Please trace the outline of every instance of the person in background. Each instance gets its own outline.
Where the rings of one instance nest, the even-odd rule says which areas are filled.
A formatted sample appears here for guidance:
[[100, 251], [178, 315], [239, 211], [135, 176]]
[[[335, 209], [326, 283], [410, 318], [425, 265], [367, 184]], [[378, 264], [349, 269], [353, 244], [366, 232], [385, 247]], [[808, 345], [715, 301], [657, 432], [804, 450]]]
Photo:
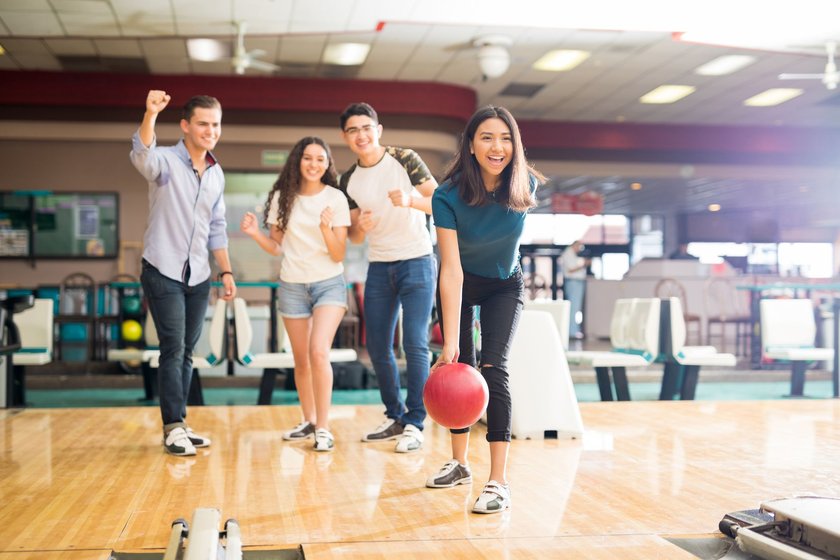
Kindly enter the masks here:
[[164, 90], [150, 90], [147, 95], [145, 114], [139, 129], [133, 136], [130, 160], [148, 182], [150, 211], [144, 236], [141, 283], [159, 337], [160, 361], [158, 372], [160, 404], [163, 426], [163, 446], [168, 453], [181, 456], [196, 455], [196, 447], [209, 447], [211, 440], [194, 432], [186, 423], [186, 406], [192, 374], [192, 353], [200, 335], [209, 301], [210, 279], [209, 251], [214, 254], [223, 287], [222, 298], [228, 302], [236, 296], [236, 286], [230, 263], [226, 230], [223, 171], [212, 152], [221, 135], [221, 105], [215, 98], [203, 95], [193, 97], [184, 105], [180, 127], [184, 137], [174, 146], [160, 147], [156, 145], [155, 126], [158, 115], [167, 107], [171, 98]]
[[264, 219], [270, 235], [261, 232], [255, 214], [247, 212], [241, 222], [241, 230], [255, 240], [260, 247], [269, 254], [283, 257], [280, 270], [279, 309], [292, 346], [295, 382], [301, 405], [303, 421], [282, 435], [288, 441], [306, 440], [314, 436], [314, 450], [331, 451], [334, 447], [334, 437], [329, 429], [329, 412], [332, 395], [334, 373], [329, 358], [330, 349], [337, 330], [347, 308], [347, 292], [343, 266], [350, 216], [347, 198], [337, 188], [337, 176], [328, 145], [318, 137], [304, 137], [294, 146], [283, 169], [268, 196]]
[[688, 252], [688, 243], [680, 243], [679, 247], [675, 251], [670, 254], [669, 259], [674, 260], [698, 260], [698, 258]]
[[[339, 116], [343, 139], [359, 160], [341, 176], [341, 187], [349, 198], [352, 223], [349, 236], [355, 244], [368, 240], [368, 268], [364, 294], [364, 311], [367, 345], [387, 417], [376, 429], [362, 436], [362, 441], [371, 442], [397, 439], [395, 452], [409, 452], [421, 449], [423, 442], [423, 424], [426, 414], [422, 394], [430, 363], [428, 340], [433, 301], [436, 264], [432, 252], [432, 245], [425, 217], [431, 213], [431, 197], [437, 185], [427, 166], [415, 152], [409, 149], [383, 146], [379, 143], [383, 128], [374, 109], [366, 103], [353, 103]], [[403, 400], [393, 342], [401, 307], [402, 309], [402, 344], [406, 359], [407, 395]]]
[[561, 256], [561, 265], [564, 277], [563, 286], [565, 298], [570, 301], [570, 324], [569, 337], [574, 338], [581, 338], [582, 334], [577, 318], [582, 311], [585, 294], [587, 268], [591, 263], [591, 259], [585, 258], [579, 255], [585, 247], [581, 240], [577, 240], [565, 249]]
[[[519, 262], [519, 244], [528, 211], [535, 206], [535, 190], [544, 178], [527, 164], [517, 123], [509, 111], [502, 107], [487, 106], [477, 111], [469, 120], [460, 141], [459, 149], [432, 201], [441, 261], [438, 309], [442, 310], [443, 347], [433, 369], [457, 361], [477, 367], [473, 328], [476, 306], [480, 307], [481, 359], [480, 371], [488, 384], [487, 435], [490, 451], [490, 477], [471, 509], [476, 513], [499, 513], [511, 507], [511, 498], [507, 475], [508, 454], [511, 438], [512, 408], [507, 365], [512, 342], [524, 304], [524, 284]], [[426, 481], [426, 487], [445, 488], [472, 482], [472, 474], [468, 464], [469, 428], [451, 430], [452, 459]]]

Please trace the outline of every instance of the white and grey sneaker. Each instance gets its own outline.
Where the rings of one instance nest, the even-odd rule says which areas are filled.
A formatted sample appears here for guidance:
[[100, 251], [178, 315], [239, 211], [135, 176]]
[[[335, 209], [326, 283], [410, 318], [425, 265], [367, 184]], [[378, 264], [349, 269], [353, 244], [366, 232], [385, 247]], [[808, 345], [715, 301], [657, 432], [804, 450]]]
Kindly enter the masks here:
[[468, 484], [472, 482], [471, 470], [469, 466], [460, 464], [458, 460], [453, 459], [448, 462], [435, 474], [429, 477], [426, 482], [426, 486], [430, 488], [449, 488], [461, 484]]
[[384, 441], [388, 440], [397, 439], [404, 432], [404, 426], [393, 419], [387, 419], [373, 431], [364, 435], [361, 441], [368, 442]]
[[405, 453], [419, 450], [422, 446], [424, 439], [423, 433], [415, 426], [410, 424], [405, 426], [403, 432], [400, 436], [395, 447], [395, 452], [400, 453]]
[[164, 436], [163, 443], [165, 450], [172, 455], [181, 456], [191, 456], [196, 455], [196, 448], [190, 440], [185, 429], [180, 427], [176, 427]]
[[334, 448], [334, 439], [332, 434], [327, 429], [320, 428], [315, 431], [315, 442], [313, 446], [314, 450], [323, 452], [332, 451]]
[[282, 439], [286, 441], [291, 441], [304, 440], [315, 436], [315, 426], [311, 423], [305, 420], [290, 430], [287, 431], [282, 434]]
[[185, 430], [188, 438], [195, 448], [202, 448], [209, 447], [212, 441], [207, 437], [198, 434], [193, 431], [190, 427], [186, 427]]
[[484, 487], [482, 494], [478, 497], [472, 510], [475, 513], [499, 513], [511, 507], [511, 501], [509, 485], [503, 485], [491, 479]]

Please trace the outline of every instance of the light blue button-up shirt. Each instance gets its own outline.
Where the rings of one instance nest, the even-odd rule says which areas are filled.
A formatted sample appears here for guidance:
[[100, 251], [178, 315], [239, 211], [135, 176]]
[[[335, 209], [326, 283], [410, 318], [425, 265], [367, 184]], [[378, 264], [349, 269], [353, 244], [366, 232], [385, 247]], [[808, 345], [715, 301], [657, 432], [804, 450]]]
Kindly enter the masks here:
[[144, 239], [143, 257], [166, 277], [183, 282], [188, 264], [190, 271], [188, 285], [194, 286], [208, 279], [210, 275], [209, 251], [228, 247], [228, 240], [226, 230], [223, 171], [213, 155], [208, 152], [208, 166], [199, 179], [183, 140], [173, 147], [157, 147], [155, 138], [150, 147], [145, 147], [137, 131], [132, 138], [131, 161], [149, 183], [149, 214]]

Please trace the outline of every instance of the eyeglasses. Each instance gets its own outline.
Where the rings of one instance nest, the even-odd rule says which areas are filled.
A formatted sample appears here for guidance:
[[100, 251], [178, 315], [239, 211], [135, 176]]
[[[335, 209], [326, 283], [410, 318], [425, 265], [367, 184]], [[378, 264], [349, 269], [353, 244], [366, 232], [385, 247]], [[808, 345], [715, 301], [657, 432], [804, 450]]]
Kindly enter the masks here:
[[361, 132], [368, 134], [372, 132], [377, 125], [368, 124], [370, 125], [366, 125], [359, 127], [351, 127], [344, 130], [345, 134], [351, 137], [355, 137]]

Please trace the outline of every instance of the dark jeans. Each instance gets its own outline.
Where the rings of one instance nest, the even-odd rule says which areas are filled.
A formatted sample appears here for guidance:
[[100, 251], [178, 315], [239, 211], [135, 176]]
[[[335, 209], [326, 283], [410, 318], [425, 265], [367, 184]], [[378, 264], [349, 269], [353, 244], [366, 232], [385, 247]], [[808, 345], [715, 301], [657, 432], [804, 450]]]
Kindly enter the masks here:
[[[431, 254], [419, 258], [390, 262], [370, 262], [368, 270], [364, 298], [367, 347], [376, 376], [386, 416], [404, 425], [411, 424], [422, 430], [426, 413], [423, 401], [423, 389], [430, 367], [428, 340], [430, 319], [434, 295], [436, 264]], [[399, 373], [393, 347], [400, 304], [403, 310], [402, 331], [402, 343], [406, 358], [407, 395], [404, 403], [401, 395]]]
[[[487, 441], [511, 441], [511, 419], [512, 409], [507, 365], [512, 342], [524, 304], [524, 285], [521, 272], [517, 272], [508, 279], [486, 278], [464, 272], [459, 342], [460, 354], [458, 361], [476, 367], [477, 363], [473, 332], [476, 305], [480, 308], [481, 351], [481, 372], [487, 383], [489, 391], [489, 402], [487, 410]], [[467, 433], [469, 428], [450, 430], [454, 433]], [[438, 294], [437, 309], [442, 310]]]
[[141, 282], [159, 338], [160, 360], [158, 372], [159, 396], [163, 425], [166, 433], [177, 427], [185, 427], [186, 407], [192, 373], [192, 352], [199, 339], [209, 301], [210, 279], [192, 287], [181, 282], [165, 277], [153, 266], [144, 260]]

